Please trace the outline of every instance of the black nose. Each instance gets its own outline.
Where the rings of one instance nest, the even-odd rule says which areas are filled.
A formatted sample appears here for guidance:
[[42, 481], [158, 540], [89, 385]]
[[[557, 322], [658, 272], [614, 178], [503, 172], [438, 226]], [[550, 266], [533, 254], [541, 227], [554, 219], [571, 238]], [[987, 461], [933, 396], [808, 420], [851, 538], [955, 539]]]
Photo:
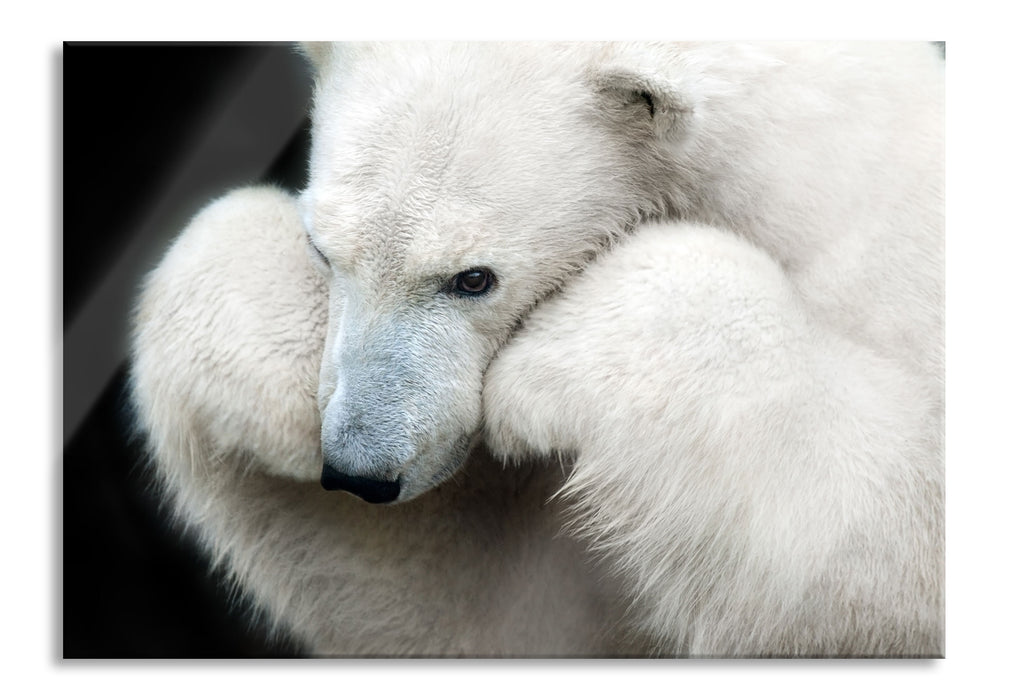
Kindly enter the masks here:
[[399, 478], [395, 481], [386, 481], [357, 476], [349, 475], [334, 468], [329, 463], [324, 463], [321, 480], [321, 484], [325, 490], [345, 490], [357, 496], [370, 503], [389, 503], [396, 500], [400, 491], [400, 485]]

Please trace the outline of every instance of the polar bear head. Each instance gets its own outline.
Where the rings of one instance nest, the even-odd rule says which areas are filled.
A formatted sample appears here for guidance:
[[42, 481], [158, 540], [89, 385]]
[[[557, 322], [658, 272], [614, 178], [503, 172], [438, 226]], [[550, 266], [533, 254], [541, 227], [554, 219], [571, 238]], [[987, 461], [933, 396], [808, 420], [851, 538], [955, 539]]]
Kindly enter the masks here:
[[300, 202], [312, 252], [331, 281], [330, 320], [319, 384], [325, 487], [349, 490], [372, 502], [406, 501], [439, 484], [459, 469], [481, 429], [483, 373], [524, 315], [609, 242], [645, 218], [677, 206], [650, 186], [665, 161], [658, 146], [685, 141], [690, 112], [681, 92], [652, 73], [630, 69], [604, 45], [386, 44], [370, 46], [312, 46], [307, 49], [317, 70], [310, 177]]

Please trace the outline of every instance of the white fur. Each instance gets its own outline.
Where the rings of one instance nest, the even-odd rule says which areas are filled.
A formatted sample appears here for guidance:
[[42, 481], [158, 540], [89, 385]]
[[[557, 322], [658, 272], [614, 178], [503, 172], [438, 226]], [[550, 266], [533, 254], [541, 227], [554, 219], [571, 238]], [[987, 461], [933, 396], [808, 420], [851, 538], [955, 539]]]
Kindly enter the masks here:
[[927, 385], [898, 363], [850, 342], [811, 318], [778, 266], [764, 254], [731, 234], [684, 225], [666, 225], [644, 229], [568, 284], [564, 292], [541, 305], [497, 358], [486, 379], [487, 439], [496, 452], [507, 455], [567, 453], [575, 456], [563, 492], [573, 500], [575, 530], [598, 547], [627, 581], [638, 619], [661, 653], [700, 655], [853, 655], [938, 654], [942, 648], [943, 478], [939, 431]]
[[[928, 45], [864, 44], [401, 45], [309, 49], [318, 69], [310, 185], [298, 202], [269, 189], [233, 193], [200, 215], [152, 277], [139, 308], [134, 379], [143, 426], [181, 512], [265, 609], [317, 653], [440, 654], [778, 654], [931, 655], [942, 654], [943, 176], [943, 66]], [[380, 510], [313, 486], [324, 459], [357, 476], [402, 481], [401, 506]], [[575, 537], [557, 535], [563, 503], [543, 500], [561, 481], [548, 462], [501, 469], [479, 446], [459, 468], [483, 421], [498, 456], [561, 455], [572, 471], [565, 485]], [[453, 274], [476, 266], [492, 268], [499, 282], [487, 296], [463, 299], [444, 292]], [[689, 219], [718, 228], [646, 224], [655, 219]], [[605, 569], [594, 567], [585, 547], [598, 548]], [[325, 261], [309, 250], [302, 225]]]
[[617, 653], [628, 645], [614, 586], [588, 561], [580, 544], [560, 533], [559, 505], [546, 502], [560, 484], [556, 470], [530, 465], [506, 471], [482, 449], [472, 455], [463, 474], [420, 499], [392, 508], [373, 507], [348, 494], [327, 492], [320, 487], [319, 418], [314, 395], [324, 335], [326, 295], [315, 276], [293, 198], [270, 188], [239, 190], [211, 205], [194, 220], [147, 282], [138, 310], [133, 373], [134, 397], [161, 476], [179, 514], [270, 618], [314, 655], [593, 655]]
[[[607, 244], [648, 219], [673, 218], [710, 223], [752, 240], [783, 266], [810, 311], [845, 337], [905, 363], [932, 384], [935, 397], [943, 392], [942, 306], [943, 214], [943, 67], [934, 46], [907, 43], [629, 44], [444, 44], [354, 45], [311, 52], [320, 61], [315, 103], [311, 179], [302, 201], [304, 219], [348, 305], [333, 304], [323, 365], [323, 452], [353, 474], [404, 481], [402, 500], [416, 496], [445, 478], [478, 427], [481, 375], [518, 320]], [[475, 304], [432, 293], [455, 273], [474, 266], [489, 266], [502, 281], [495, 293]], [[437, 382], [425, 381], [427, 367], [436, 367]], [[373, 426], [392, 426], [380, 442]]]

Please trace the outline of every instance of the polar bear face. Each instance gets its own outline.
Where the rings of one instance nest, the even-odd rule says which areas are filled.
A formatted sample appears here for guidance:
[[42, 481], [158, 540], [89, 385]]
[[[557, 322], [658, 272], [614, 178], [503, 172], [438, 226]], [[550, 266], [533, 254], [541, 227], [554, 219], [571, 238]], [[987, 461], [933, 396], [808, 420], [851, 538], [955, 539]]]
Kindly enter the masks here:
[[377, 503], [408, 500], [439, 484], [459, 468], [480, 431], [483, 375], [494, 355], [526, 313], [609, 242], [663, 204], [649, 198], [639, 179], [649, 163], [641, 148], [673, 100], [626, 71], [599, 68], [598, 47], [562, 47], [548, 51], [536, 45], [435, 45], [344, 47], [319, 51], [310, 181], [300, 201], [309, 241], [332, 286], [329, 326], [318, 391], [327, 488], [345, 488]]

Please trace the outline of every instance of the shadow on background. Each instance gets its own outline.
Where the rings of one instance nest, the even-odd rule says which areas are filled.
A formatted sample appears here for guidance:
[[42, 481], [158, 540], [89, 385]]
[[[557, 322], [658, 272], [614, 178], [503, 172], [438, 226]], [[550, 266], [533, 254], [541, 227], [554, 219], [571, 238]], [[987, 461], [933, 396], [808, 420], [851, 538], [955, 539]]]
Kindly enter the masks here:
[[56, 543], [57, 567], [63, 582], [56, 581], [57, 641], [63, 658], [215, 658], [293, 656], [298, 652], [289, 642], [271, 637], [252, 621], [248, 605], [235, 598], [194, 543], [172, 526], [154, 491], [141, 443], [131, 439], [132, 423], [126, 392], [129, 311], [144, 273], [155, 265], [173, 236], [206, 202], [234, 187], [263, 181], [298, 190], [305, 183], [308, 143], [307, 111], [311, 81], [302, 59], [287, 45], [143, 45], [66, 43], [54, 64], [58, 106], [62, 101], [62, 133], [55, 134], [63, 155], [62, 182], [53, 183], [57, 202], [62, 193], [62, 241], [55, 241], [57, 274], [62, 266], [63, 466], [56, 479], [56, 504], [62, 503], [62, 541]]

